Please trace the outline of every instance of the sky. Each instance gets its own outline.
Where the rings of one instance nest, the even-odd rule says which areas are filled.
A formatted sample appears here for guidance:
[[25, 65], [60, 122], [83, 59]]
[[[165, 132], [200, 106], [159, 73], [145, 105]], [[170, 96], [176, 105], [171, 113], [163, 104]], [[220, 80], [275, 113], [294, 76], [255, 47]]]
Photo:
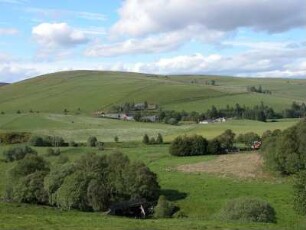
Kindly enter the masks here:
[[306, 0], [110, 0], [93, 0], [89, 1], [77, 0], [0, 0], [0, 82], [14, 82], [50, 72], [85, 69], [98, 70], [128, 71], [157, 74], [207, 74], [249, 77], [294, 78], [306, 78]]

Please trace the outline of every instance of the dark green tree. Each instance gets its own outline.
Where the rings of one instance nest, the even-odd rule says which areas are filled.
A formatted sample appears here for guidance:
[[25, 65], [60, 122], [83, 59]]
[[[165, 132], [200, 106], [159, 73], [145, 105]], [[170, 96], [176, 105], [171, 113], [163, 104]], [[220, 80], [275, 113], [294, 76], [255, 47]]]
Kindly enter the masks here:
[[149, 144], [150, 142], [149, 136], [146, 134], [143, 136], [143, 138], [142, 142], [145, 144]]
[[157, 145], [158, 144], [163, 144], [163, 138], [161, 134], [159, 132], [156, 140]]
[[90, 147], [95, 147], [97, 142], [97, 138], [94, 136], [90, 136], [87, 141], [87, 145]]

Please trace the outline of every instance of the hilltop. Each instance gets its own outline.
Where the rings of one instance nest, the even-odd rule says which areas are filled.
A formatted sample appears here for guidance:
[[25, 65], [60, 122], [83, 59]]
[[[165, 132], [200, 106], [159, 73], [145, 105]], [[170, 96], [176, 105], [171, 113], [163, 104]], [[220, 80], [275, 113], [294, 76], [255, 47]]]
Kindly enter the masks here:
[[[115, 105], [119, 105], [125, 102], [141, 102], [146, 101], [160, 105], [163, 109], [168, 109], [204, 112], [213, 105], [220, 108], [228, 105], [232, 106], [238, 103], [242, 105], [252, 106], [260, 103], [261, 101], [279, 111], [289, 106], [293, 101], [304, 102], [306, 94], [305, 90], [306, 80], [271, 79], [239, 78], [219, 76], [189, 75], [173, 76], [157, 75], [122, 72], [96, 71], [68, 71], [44, 75], [23, 81], [8, 85], [0, 90], [0, 106], [1, 110], [7, 113], [15, 113], [18, 109], [22, 112], [35, 111], [50, 113], [62, 113], [65, 109], [71, 112], [81, 111], [82, 113], [90, 114], [98, 110], [106, 110]], [[272, 92], [267, 94], [246, 91], [249, 86], [261, 87]]]

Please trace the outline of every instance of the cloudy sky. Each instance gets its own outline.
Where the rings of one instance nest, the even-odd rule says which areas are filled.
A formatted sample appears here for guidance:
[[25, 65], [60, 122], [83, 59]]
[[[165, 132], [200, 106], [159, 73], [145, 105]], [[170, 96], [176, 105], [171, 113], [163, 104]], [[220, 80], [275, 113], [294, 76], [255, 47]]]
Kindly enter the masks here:
[[306, 78], [306, 0], [110, 0], [93, 0], [89, 1], [77, 0], [0, 0], [0, 82], [13, 82], [41, 74], [64, 70], [85, 69], [130, 71], [163, 74], [210, 74], [240, 76], [265, 77]]

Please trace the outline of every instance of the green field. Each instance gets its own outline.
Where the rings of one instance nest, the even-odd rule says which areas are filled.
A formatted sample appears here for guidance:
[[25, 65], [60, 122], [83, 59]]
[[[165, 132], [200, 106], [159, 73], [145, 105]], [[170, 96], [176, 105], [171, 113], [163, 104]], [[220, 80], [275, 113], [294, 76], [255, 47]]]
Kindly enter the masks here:
[[[251, 106], [263, 102], [278, 111], [288, 107], [293, 101], [306, 102], [305, 80], [265, 79], [240, 78], [209, 76], [148, 76], [144, 74], [113, 72], [83, 71], [72, 71], [52, 74], [1, 87], [0, 94], [0, 113], [0, 132], [24, 131], [39, 135], [51, 135], [61, 136], [67, 141], [85, 142], [89, 136], [96, 136], [99, 141], [105, 142], [105, 151], [99, 151], [95, 148], [83, 147], [61, 147], [61, 155], [66, 156], [72, 161], [89, 152], [100, 154], [110, 154], [116, 149], [128, 155], [132, 161], [143, 161], [156, 173], [164, 195], [178, 206], [189, 217], [185, 218], [157, 219], [148, 219], [144, 220], [107, 216], [102, 213], [71, 211], [64, 211], [51, 207], [12, 203], [7, 203], [0, 199], [0, 229], [60, 229], [151, 230], [173, 229], [178, 230], [220, 229], [229, 230], [261, 229], [288, 230], [306, 230], [306, 218], [295, 213], [292, 206], [292, 178], [269, 175], [267, 178], [242, 179], [232, 176], [204, 173], [189, 173], [178, 171], [177, 166], [201, 162], [213, 163], [218, 156], [178, 157], [170, 156], [168, 152], [169, 144], [157, 145], [145, 145], [141, 143], [144, 134], [156, 137], [160, 132], [168, 143], [177, 136], [199, 134], [210, 140], [230, 128], [235, 134], [255, 132], [261, 135], [265, 130], [285, 129], [297, 123], [299, 119], [285, 119], [269, 122], [230, 119], [225, 122], [203, 125], [187, 122], [174, 126], [161, 123], [147, 123], [96, 118], [91, 114], [98, 110], [106, 110], [112, 106], [127, 102], [139, 102], [146, 101], [159, 104], [163, 109], [168, 109], [204, 112], [213, 105], [220, 107], [237, 104]], [[258, 197], [268, 201], [277, 211], [277, 224], [262, 224], [220, 221], [216, 216], [226, 201], [242, 196]], [[2, 154], [3, 150], [12, 147], [0, 145], [0, 194], [4, 193], [7, 181], [6, 172], [16, 163], [4, 163]], [[259, 86], [272, 91], [272, 95], [247, 93], [246, 86]], [[36, 148], [40, 155], [45, 155], [46, 148]], [[45, 157], [54, 165], [58, 157]], [[216, 86], [207, 85], [206, 81], [216, 80]], [[114, 142], [114, 136], [119, 136], [119, 143]], [[63, 114], [64, 109], [70, 110], [67, 116]], [[256, 154], [250, 151], [243, 154]], [[236, 162], [248, 164], [253, 162]], [[76, 114], [80, 108], [81, 114]], [[34, 113], [28, 111], [33, 109]], [[17, 114], [18, 109], [21, 113]]]
[[284, 129], [290, 127], [296, 123], [299, 119], [284, 119], [277, 122], [263, 122], [247, 120], [229, 120], [224, 123], [215, 123], [206, 125], [194, 124], [196, 123], [183, 124], [176, 126], [160, 123], [146, 123], [130, 121], [123, 121], [110, 119], [98, 118], [80, 115], [46, 114], [34, 114], [30, 113], [26, 114], [10, 114], [0, 115], [0, 132], [15, 131], [27, 131], [35, 134], [52, 135], [56, 135], [64, 137], [68, 141], [80, 141], [85, 142], [89, 136], [94, 135], [102, 141], [112, 142], [117, 135], [121, 141], [141, 141], [144, 134], [151, 136], [157, 136], [158, 132], [163, 135], [166, 141], [170, 141], [178, 135], [191, 134], [199, 134], [204, 136], [209, 139], [213, 138], [228, 129], [232, 129], [236, 134], [245, 133], [251, 131], [258, 133], [260, 136], [265, 130]]
[[[104, 216], [102, 213], [87, 213], [75, 211], [64, 212], [54, 208], [39, 206], [22, 204], [6, 203], [0, 202], [0, 229], [120, 229], [184, 229], [188, 228], [193, 229], [304, 229], [306, 218], [296, 215], [291, 206], [291, 188], [289, 179], [281, 178], [272, 178], [269, 180], [240, 180], [236, 178], [228, 177], [221, 177], [200, 173], [191, 174], [179, 172], [175, 168], [182, 164], [213, 160], [215, 157], [208, 156], [198, 157], [179, 158], [168, 155], [168, 145], [148, 146], [137, 144], [120, 144], [106, 144], [107, 149], [103, 153], [110, 154], [115, 148], [127, 154], [133, 160], [140, 160], [145, 162], [152, 170], [158, 174], [159, 181], [162, 187], [162, 191], [167, 197], [180, 206], [181, 210], [187, 214], [188, 218], [180, 219], [142, 220]], [[228, 200], [240, 196], [255, 196], [269, 201], [276, 210], [278, 220], [277, 224], [253, 224], [234, 222], [225, 223], [216, 219], [216, 215], [224, 203]], [[62, 148], [62, 155], [66, 155], [72, 160], [76, 159], [86, 152], [93, 151], [93, 149], [87, 148]], [[8, 163], [0, 162], [1, 174], [1, 178], [5, 178], [5, 172], [8, 168], [12, 167], [13, 163]], [[4, 190], [5, 180], [1, 180], [0, 187], [2, 192]], [[40, 154], [45, 154], [45, 148], [36, 148]], [[49, 157], [48, 160], [54, 162], [57, 157]]]
[[[205, 76], [156, 76], [134, 73], [91, 71], [71, 71], [46, 75], [17, 83], [1, 87], [0, 92], [0, 112], [11, 113], [16, 113], [17, 109], [23, 112], [27, 112], [30, 110], [43, 112], [62, 113], [66, 109], [72, 114], [76, 113], [80, 107], [82, 113], [87, 114], [91, 114], [95, 111], [100, 110], [106, 110], [112, 106], [127, 102], [139, 102], [146, 101], [159, 104], [163, 109], [169, 109], [204, 112], [213, 105], [219, 107], [232, 106], [237, 103], [248, 106], [256, 105], [263, 101], [268, 105], [274, 107], [275, 110], [280, 111], [289, 106], [293, 101], [304, 102], [306, 94], [305, 90], [306, 80], [264, 79]], [[247, 92], [247, 86], [254, 86], [258, 87], [260, 84], [263, 89], [271, 90], [272, 94], [268, 95]], [[204, 82], [212, 80], [217, 81], [215, 86], [208, 85]]]

